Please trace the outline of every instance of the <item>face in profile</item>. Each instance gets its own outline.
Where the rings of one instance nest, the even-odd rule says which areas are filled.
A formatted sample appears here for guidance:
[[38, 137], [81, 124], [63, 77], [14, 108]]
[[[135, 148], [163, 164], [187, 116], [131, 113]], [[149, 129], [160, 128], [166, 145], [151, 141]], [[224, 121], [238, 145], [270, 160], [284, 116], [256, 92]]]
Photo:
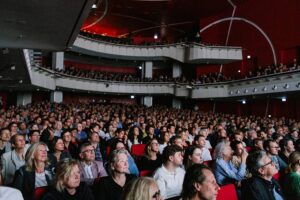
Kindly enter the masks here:
[[128, 163], [128, 159], [126, 154], [122, 153], [117, 155], [117, 159], [115, 163], [113, 163], [113, 165], [112, 170], [119, 173], [128, 173], [129, 171], [128, 167], [129, 167]]
[[160, 191], [156, 183], [154, 183], [150, 185], [150, 191], [149, 191], [151, 196], [153, 200], [163, 200], [160, 194]]
[[203, 172], [204, 176], [206, 177], [204, 181], [200, 184], [201, 183], [195, 183], [195, 187], [197, 191], [197, 196], [198, 194], [199, 199], [211, 200], [215, 200], [217, 196], [218, 192], [219, 188], [220, 189], [213, 174], [210, 170], [204, 169]]

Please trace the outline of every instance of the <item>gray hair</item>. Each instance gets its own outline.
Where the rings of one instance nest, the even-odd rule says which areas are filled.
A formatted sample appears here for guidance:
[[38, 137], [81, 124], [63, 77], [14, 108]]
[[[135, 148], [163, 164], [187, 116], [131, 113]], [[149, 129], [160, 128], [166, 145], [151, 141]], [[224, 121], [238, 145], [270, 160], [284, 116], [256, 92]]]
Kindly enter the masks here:
[[219, 158], [223, 158], [223, 152], [224, 152], [226, 147], [230, 147], [229, 142], [221, 141], [223, 142], [220, 142], [216, 145], [213, 156], [215, 159]]
[[118, 158], [119, 155], [121, 154], [125, 154], [127, 157], [128, 153], [127, 150], [123, 149], [117, 150], [119, 149], [117, 149], [113, 151], [110, 156], [109, 163], [109, 172], [112, 173], [113, 169], [112, 171], [112, 166], [119, 161]]
[[265, 151], [257, 151], [251, 154], [247, 157], [246, 164], [248, 168], [249, 171], [253, 174], [259, 175], [259, 171], [258, 173], [259, 168], [261, 168], [265, 163], [263, 162], [263, 158], [267, 155]]

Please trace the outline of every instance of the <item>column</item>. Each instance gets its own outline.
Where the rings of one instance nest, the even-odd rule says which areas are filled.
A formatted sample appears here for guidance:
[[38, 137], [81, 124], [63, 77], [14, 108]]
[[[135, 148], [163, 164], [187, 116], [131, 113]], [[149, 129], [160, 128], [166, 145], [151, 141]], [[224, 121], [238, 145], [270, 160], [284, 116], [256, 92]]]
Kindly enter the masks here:
[[180, 63], [176, 62], [173, 63], [172, 72], [172, 76], [173, 78], [177, 78], [182, 76], [182, 67]]
[[61, 91], [52, 91], [51, 94], [50, 99], [51, 97], [50, 102], [53, 103], [55, 102], [56, 103], [62, 103], [63, 101], [63, 92]]
[[144, 77], [147, 78], [152, 78], [153, 63], [152, 61], [146, 61], [144, 67]]
[[64, 52], [53, 52], [52, 55], [52, 69], [64, 69]]
[[146, 97], [142, 97], [141, 99], [142, 103], [141, 101], [142, 105], [145, 105], [147, 107], [151, 107], [153, 104], [153, 97], [151, 96], [144, 96]]
[[21, 92], [23, 93], [18, 93], [17, 96], [17, 105], [20, 106], [20, 105], [24, 106], [28, 104], [31, 104], [32, 102], [32, 93], [28, 92], [23, 92], [25, 93]]
[[181, 100], [174, 98], [172, 100], [172, 108], [174, 108], [181, 109], [182, 107]]

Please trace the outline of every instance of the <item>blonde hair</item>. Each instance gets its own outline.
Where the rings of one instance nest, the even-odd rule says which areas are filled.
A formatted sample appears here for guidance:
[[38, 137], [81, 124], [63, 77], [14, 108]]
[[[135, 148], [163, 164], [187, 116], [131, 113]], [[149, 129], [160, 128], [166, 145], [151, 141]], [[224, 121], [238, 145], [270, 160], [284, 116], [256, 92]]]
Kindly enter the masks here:
[[150, 194], [150, 189], [151, 185], [157, 185], [154, 179], [149, 177], [140, 177], [133, 180], [126, 185], [121, 199], [124, 200], [153, 200], [151, 192]]
[[[36, 164], [35, 157], [34, 157], [37, 150], [38, 150], [39, 146], [45, 146], [46, 150], [47, 149], [47, 145], [45, 143], [41, 142], [37, 142], [37, 143], [32, 144], [27, 151], [26, 155], [25, 156], [25, 166], [27, 171], [34, 171], [36, 166]], [[49, 164], [48, 157], [45, 162], [45, 166], [46, 168]]]
[[300, 152], [296, 151], [294, 151], [291, 155], [290, 153], [289, 159], [288, 172], [293, 172], [297, 171], [297, 168], [300, 167], [299, 161], [300, 159]]
[[79, 161], [74, 159], [67, 158], [67, 159], [60, 160], [57, 165], [56, 169], [55, 180], [55, 186], [58, 191], [61, 192], [65, 189], [65, 183], [68, 181], [72, 171], [73, 167], [77, 165], [79, 168]]

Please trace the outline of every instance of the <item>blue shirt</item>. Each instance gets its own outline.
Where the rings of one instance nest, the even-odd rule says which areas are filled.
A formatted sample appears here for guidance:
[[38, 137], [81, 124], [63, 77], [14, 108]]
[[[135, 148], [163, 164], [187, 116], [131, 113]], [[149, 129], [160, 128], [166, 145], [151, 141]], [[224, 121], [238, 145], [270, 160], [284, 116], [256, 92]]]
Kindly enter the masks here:
[[243, 162], [240, 166], [239, 169], [235, 168], [235, 167], [231, 161], [227, 162], [225, 160], [218, 158], [216, 160], [215, 171], [214, 171], [217, 183], [220, 185], [226, 185], [224, 184], [234, 183], [243, 180], [245, 176], [246, 172], [246, 166]]

